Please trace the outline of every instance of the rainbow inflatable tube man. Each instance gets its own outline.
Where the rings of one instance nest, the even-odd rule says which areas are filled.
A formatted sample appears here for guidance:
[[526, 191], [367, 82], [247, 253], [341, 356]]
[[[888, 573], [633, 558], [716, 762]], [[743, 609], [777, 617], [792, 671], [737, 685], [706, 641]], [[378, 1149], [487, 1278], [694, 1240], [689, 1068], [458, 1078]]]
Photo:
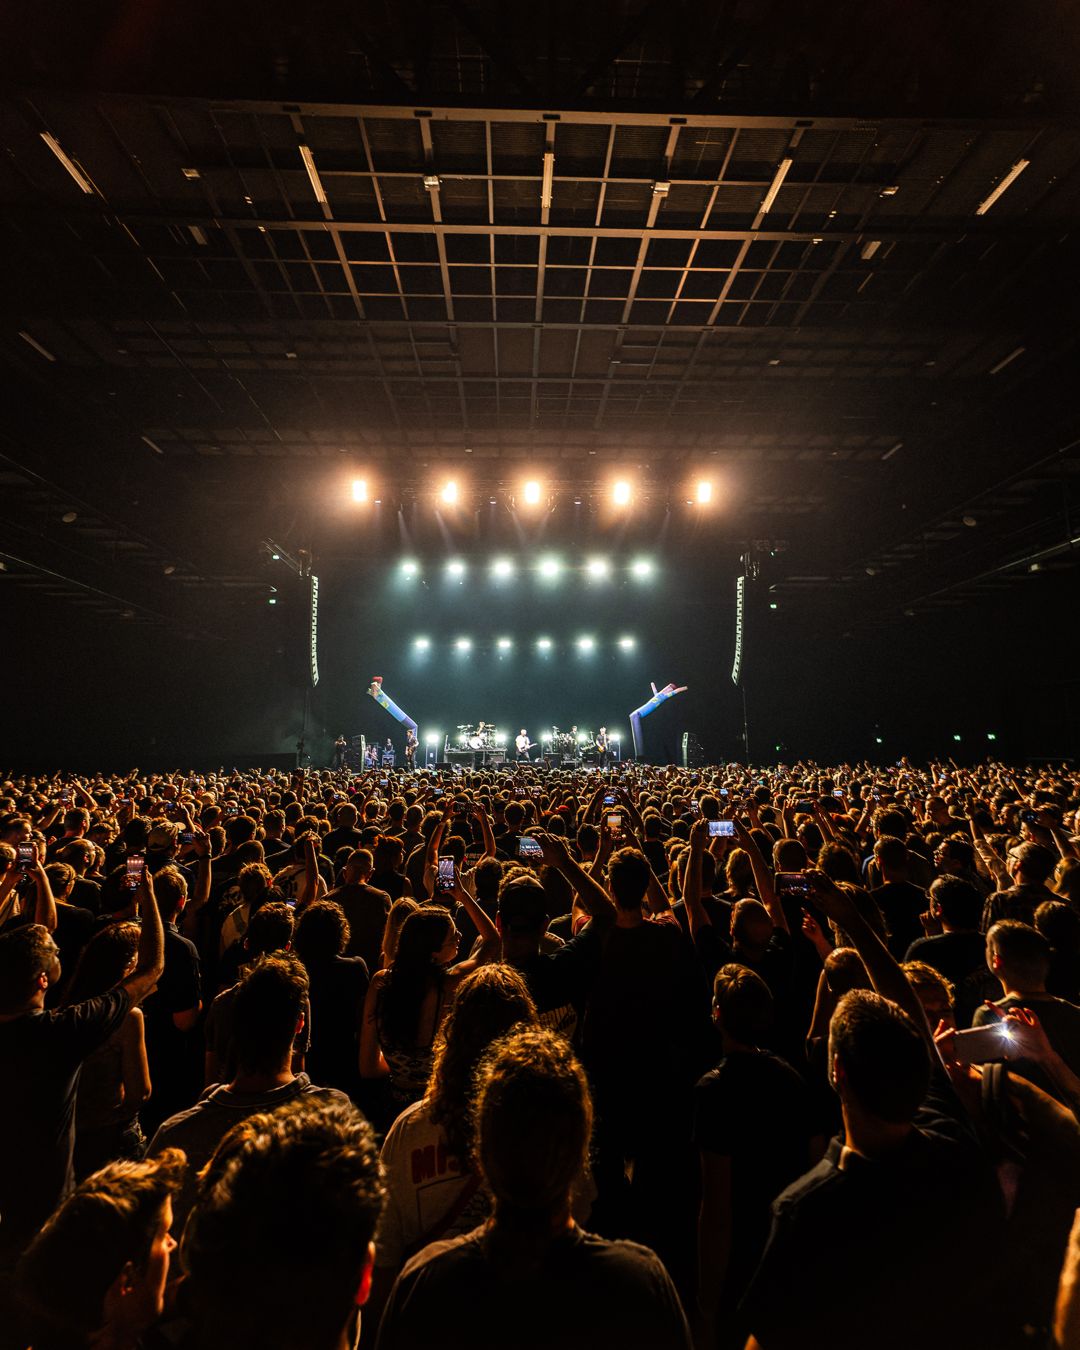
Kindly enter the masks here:
[[678, 694], [686, 691], [687, 686], [676, 687], [671, 682], [658, 691], [655, 683], [651, 683], [652, 697], [645, 703], [630, 714], [630, 719], [635, 755], [639, 759], [643, 757], [643, 740], [641, 724], [642, 720], [668, 700]]
[[384, 692], [382, 688], [382, 676], [375, 676], [372, 680], [367, 692], [379, 705], [408, 730], [416, 734], [418, 730], [417, 723], [401, 710]]

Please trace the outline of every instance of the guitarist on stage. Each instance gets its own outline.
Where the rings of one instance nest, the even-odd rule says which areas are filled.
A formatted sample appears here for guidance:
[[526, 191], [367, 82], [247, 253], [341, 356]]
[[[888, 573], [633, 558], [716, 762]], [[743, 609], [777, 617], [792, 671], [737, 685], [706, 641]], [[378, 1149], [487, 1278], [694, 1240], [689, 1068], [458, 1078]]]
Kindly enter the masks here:
[[607, 767], [609, 760], [609, 743], [606, 731], [606, 727], [601, 726], [598, 733], [595, 741], [595, 745], [599, 756], [599, 763], [600, 767]]
[[515, 739], [516, 753], [516, 759], [519, 761], [530, 761], [530, 750], [534, 747], [529, 738], [527, 731], [523, 728]]

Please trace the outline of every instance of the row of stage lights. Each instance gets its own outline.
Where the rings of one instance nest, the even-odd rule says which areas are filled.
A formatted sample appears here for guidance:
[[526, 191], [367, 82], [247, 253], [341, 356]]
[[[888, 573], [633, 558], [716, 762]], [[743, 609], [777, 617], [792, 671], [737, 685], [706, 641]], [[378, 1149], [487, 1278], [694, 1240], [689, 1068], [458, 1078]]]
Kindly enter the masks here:
[[[510, 505], [517, 509], [524, 508], [538, 510], [552, 504], [554, 493], [540, 480], [530, 479], [524, 481], [517, 490], [507, 494]], [[465, 489], [457, 478], [449, 478], [432, 488], [431, 496], [437, 506], [450, 509], [465, 505]], [[612, 507], [628, 510], [641, 490], [631, 479], [620, 478], [613, 481], [606, 490], [607, 499]], [[687, 505], [710, 506], [716, 498], [716, 483], [711, 479], [701, 477], [687, 487]], [[358, 504], [374, 503], [379, 506], [382, 500], [375, 495], [375, 488], [369, 478], [353, 478], [351, 485], [351, 500]], [[573, 504], [580, 506], [584, 500], [580, 492], [574, 492]], [[498, 499], [493, 496], [488, 499], [494, 506]]]
[[[596, 652], [599, 646], [597, 639], [590, 635], [581, 635], [574, 642], [574, 647], [580, 654], [587, 655]], [[463, 636], [456, 639], [451, 645], [454, 652], [460, 655], [467, 655], [474, 650], [473, 638]], [[533, 645], [536, 651], [542, 654], [550, 654], [555, 650], [556, 644], [551, 638], [544, 636], [536, 638]], [[638, 643], [634, 636], [625, 635], [618, 638], [614, 646], [623, 653], [635, 651]], [[433, 647], [432, 640], [426, 636], [416, 636], [413, 641], [413, 651], [422, 654], [429, 653]], [[511, 637], [498, 637], [494, 643], [494, 649], [501, 654], [507, 654], [514, 650], [515, 644]]]
[[[435, 749], [443, 744], [444, 736], [441, 731], [425, 730], [420, 738], [429, 750]], [[509, 739], [506, 733], [501, 731], [495, 731], [493, 738], [497, 748], [505, 748], [509, 743]], [[590, 744], [589, 737], [584, 733], [579, 732], [576, 737], [577, 746], [584, 747]], [[540, 745], [549, 747], [553, 742], [553, 737], [550, 733], [541, 736]], [[608, 740], [616, 746], [621, 742], [621, 736], [616, 733], [608, 733]], [[463, 746], [467, 745], [467, 736], [459, 735], [456, 739], [458, 745]]]
[[[615, 570], [610, 560], [603, 556], [587, 558], [581, 570], [589, 580], [599, 582], [612, 580]], [[557, 581], [568, 568], [564, 560], [555, 555], [548, 555], [540, 558], [533, 569], [540, 578], [549, 582]], [[489, 565], [490, 576], [497, 581], [509, 581], [517, 574], [517, 565], [511, 558], [495, 558]], [[628, 576], [637, 581], [648, 581], [655, 575], [656, 568], [651, 559], [640, 558], [631, 562], [627, 568]], [[460, 559], [452, 559], [444, 565], [445, 576], [452, 581], [463, 581], [468, 572], [468, 565]], [[420, 578], [423, 570], [420, 563], [410, 559], [400, 563], [400, 576], [407, 581]]]

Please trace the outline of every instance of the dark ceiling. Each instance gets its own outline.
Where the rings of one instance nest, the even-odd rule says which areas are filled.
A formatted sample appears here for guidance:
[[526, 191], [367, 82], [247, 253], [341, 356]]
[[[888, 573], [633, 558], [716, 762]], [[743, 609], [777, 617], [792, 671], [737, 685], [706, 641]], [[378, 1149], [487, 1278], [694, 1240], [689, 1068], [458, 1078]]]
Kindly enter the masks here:
[[[960, 604], [1000, 587], [1031, 587], [1075, 557], [1080, 420], [1075, 391], [1080, 156], [1079, 29], [1031, 5], [681, 3], [548, 4], [532, 25], [508, 4], [211, 5], [9, 6], [0, 20], [0, 389], [6, 414], [0, 429], [0, 579], [120, 617], [214, 632], [241, 597], [265, 596], [258, 544], [268, 536], [332, 562], [425, 534], [435, 474], [453, 471], [466, 487], [465, 538], [498, 540], [514, 524], [501, 508], [531, 470], [559, 494], [548, 538], [584, 538], [567, 507], [578, 496], [593, 530], [603, 530], [602, 496], [615, 471], [632, 476], [638, 491], [634, 532], [728, 574], [754, 540], [776, 547], [768, 582], [841, 628], [901, 621], [905, 611]], [[343, 500], [350, 476], [362, 471], [383, 503], [373, 526]], [[718, 481], [718, 504], [706, 525], [686, 502], [689, 485], [706, 471]], [[983, 215], [976, 208], [1024, 160], [1027, 166]], [[65, 169], [44, 136], [68, 155], [88, 192]]]

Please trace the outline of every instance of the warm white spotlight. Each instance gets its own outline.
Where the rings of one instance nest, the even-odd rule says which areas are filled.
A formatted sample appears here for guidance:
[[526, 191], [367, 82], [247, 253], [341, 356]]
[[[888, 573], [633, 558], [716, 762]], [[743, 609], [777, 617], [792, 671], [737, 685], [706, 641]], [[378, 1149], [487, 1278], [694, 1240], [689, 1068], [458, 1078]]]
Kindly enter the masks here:
[[577, 641], [577, 646], [579, 651], [584, 652], [592, 652], [595, 647], [595, 639], [588, 635], [580, 637]]
[[619, 649], [626, 651], [633, 650], [636, 645], [636, 641], [634, 637], [630, 636], [624, 636], [619, 639], [618, 643]]
[[699, 504], [707, 504], [711, 502], [713, 497], [713, 485], [710, 480], [704, 479], [697, 482], [696, 493], [696, 499]]
[[426, 651], [430, 649], [430, 639], [425, 636], [417, 636], [414, 641], [414, 646], [417, 651]]
[[352, 501], [365, 504], [368, 500], [368, 485], [366, 479], [359, 478], [352, 480]]
[[425, 742], [428, 747], [437, 746], [441, 738], [441, 733], [439, 732], [428, 731], [425, 736]]
[[631, 566], [631, 573], [634, 578], [641, 580], [651, 578], [654, 572], [654, 567], [652, 562], [647, 559], [637, 559]]
[[522, 497], [524, 504], [534, 506], [540, 504], [542, 493], [542, 487], [539, 481], [533, 480], [529, 480], [524, 484]]
[[550, 556], [541, 560], [538, 569], [541, 577], [550, 580], [557, 578], [561, 569], [560, 559]]
[[447, 505], [457, 505], [460, 495], [458, 483], [452, 479], [447, 481], [441, 489], [440, 496], [443, 503]]
[[628, 506], [631, 500], [632, 492], [630, 483], [625, 480], [617, 480], [613, 486], [612, 493], [612, 497], [613, 501], [616, 506]]
[[537, 649], [542, 652], [549, 652], [552, 648], [552, 640], [546, 637], [542, 637], [537, 640]]
[[455, 644], [456, 650], [461, 653], [466, 653], [472, 650], [472, 642], [470, 638], [458, 638]]
[[407, 560], [402, 563], [401, 568], [402, 575], [407, 578], [413, 578], [417, 576], [419, 572], [419, 566], [415, 561]]
[[494, 560], [491, 568], [492, 574], [495, 578], [503, 580], [510, 578], [513, 574], [514, 570], [514, 565], [510, 559], [503, 558]]
[[453, 579], [460, 580], [465, 576], [466, 568], [465, 563], [460, 560], [453, 560], [448, 562], [446, 570], [449, 577]]
[[607, 559], [599, 557], [595, 557], [588, 560], [586, 564], [586, 572], [589, 578], [595, 580], [602, 580], [607, 578], [610, 574], [610, 566]]
[[512, 648], [512, 640], [507, 637], [498, 638], [496, 645], [498, 650], [503, 652], [508, 651]]

